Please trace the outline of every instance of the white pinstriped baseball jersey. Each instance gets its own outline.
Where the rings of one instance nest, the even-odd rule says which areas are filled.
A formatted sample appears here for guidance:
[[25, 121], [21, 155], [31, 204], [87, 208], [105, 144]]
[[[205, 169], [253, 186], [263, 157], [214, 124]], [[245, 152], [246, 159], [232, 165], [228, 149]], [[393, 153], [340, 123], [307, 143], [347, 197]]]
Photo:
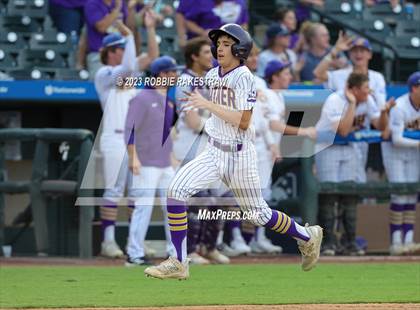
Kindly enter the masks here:
[[[315, 160], [318, 180], [322, 182], [332, 182], [355, 181], [359, 182], [364, 179], [364, 166], [361, 162], [361, 148], [360, 143], [350, 143], [347, 145], [329, 145], [326, 143], [317, 143], [315, 149], [316, 153]], [[316, 125], [317, 132], [331, 131], [335, 132], [338, 123], [344, 116], [348, 108], [348, 102], [343, 91], [338, 91], [329, 96], [323, 106], [320, 119]], [[380, 113], [372, 98], [369, 96], [367, 101], [363, 103], [359, 103], [356, 108], [353, 126], [359, 129], [366, 128], [372, 120], [379, 117]]]
[[[372, 91], [372, 98], [378, 109], [382, 110], [386, 104], [386, 86], [384, 77], [381, 73], [373, 70], [368, 70], [369, 86]], [[346, 86], [347, 80], [350, 75], [353, 71], [353, 66], [352, 66], [341, 69], [327, 72], [328, 76], [327, 87], [335, 91], [344, 90]], [[358, 173], [358, 182], [365, 183], [367, 179], [365, 169], [367, 161], [368, 155], [368, 143], [358, 143], [354, 146], [357, 148], [357, 153], [359, 158]], [[382, 150], [383, 159], [387, 156], [387, 153]], [[381, 147], [383, 148], [383, 143], [381, 143]]]
[[105, 65], [98, 70], [94, 81], [96, 90], [98, 94], [103, 111], [103, 115], [101, 124], [100, 149], [103, 157], [104, 195], [107, 199], [123, 197], [128, 178], [128, 164], [126, 156], [126, 148], [124, 140], [124, 130], [126, 118], [130, 100], [136, 95], [137, 89], [123, 89], [117, 86], [117, 79], [131, 76], [136, 68], [136, 56], [134, 38], [132, 34], [126, 37], [127, 41], [122, 59], [121, 64], [116, 66]]
[[[343, 91], [337, 91], [328, 97], [322, 108], [321, 116], [316, 125], [317, 132], [336, 131], [336, 125], [345, 114], [348, 107], [348, 102]], [[380, 117], [380, 111], [370, 95], [367, 101], [362, 103], [359, 103], [356, 108], [353, 126], [359, 129], [367, 128], [372, 120]], [[324, 149], [329, 144], [317, 143], [317, 149]]]
[[[192, 148], [198, 137], [199, 139], [199, 135], [200, 130], [194, 130], [188, 126], [185, 120], [186, 112], [181, 110], [186, 103], [180, 100], [186, 97], [185, 91], [190, 92], [195, 88], [191, 86], [195, 84], [190, 82], [197, 78], [193, 71], [188, 69], [179, 76], [178, 81], [182, 81], [176, 89], [176, 106], [179, 117], [176, 126], [178, 134], [174, 142], [173, 151], [177, 160], [183, 161], [187, 155], [190, 155], [189, 152], [198, 153], [202, 151], [207, 141], [205, 135], [201, 139], [196, 152]], [[198, 110], [198, 112], [204, 121], [208, 118], [208, 111]], [[195, 156], [197, 154], [191, 154], [191, 156]], [[204, 90], [200, 90], [201, 93]]]
[[[286, 111], [284, 98], [281, 92], [282, 91], [267, 89], [263, 92], [266, 94], [268, 105], [268, 119], [271, 121], [280, 121], [285, 122], [285, 115]], [[272, 131], [273, 136], [275, 143], [280, 144], [282, 135], [283, 134], [275, 131]]]
[[[219, 104], [227, 109], [239, 111], [250, 110], [254, 107], [256, 100], [256, 93], [254, 76], [245, 65], [241, 65], [222, 75], [221, 71], [221, 67], [215, 67], [208, 72], [205, 78], [210, 91], [210, 100], [215, 104]], [[206, 121], [205, 128], [206, 133], [211, 137], [225, 144], [237, 144], [246, 141], [253, 141], [255, 137], [255, 131], [252, 125], [245, 131], [240, 129], [236, 126], [229, 123], [212, 114], [211, 117]]]
[[[220, 180], [233, 191], [242, 211], [252, 211], [257, 213], [256, 217], [251, 220], [255, 225], [264, 226], [271, 217], [272, 212], [262, 197], [260, 181], [257, 166], [257, 155], [253, 142], [255, 133], [252, 125], [246, 130], [242, 130], [228, 123], [213, 114], [206, 122], [205, 129], [208, 135], [219, 143], [233, 145], [242, 143], [241, 150], [223, 150], [212, 142], [207, 144], [205, 150], [194, 159], [179, 169], [169, 188], [168, 197], [183, 201], [187, 200], [199, 191], [208, 188]], [[240, 111], [254, 109], [256, 102], [256, 94], [254, 77], [247, 67], [242, 65], [226, 73], [222, 76], [218, 67], [210, 70], [206, 77], [210, 92], [210, 99], [214, 104], [218, 104], [232, 110]]]
[[105, 65], [100, 68], [97, 72], [94, 80], [95, 88], [98, 94], [100, 101], [102, 109], [105, 110], [106, 103], [108, 102], [108, 97], [110, 90], [118, 87], [117, 83], [117, 79], [127, 77], [132, 75], [137, 68], [135, 45], [133, 34], [126, 37], [126, 43], [122, 60], [120, 65], [115, 66]]
[[391, 182], [415, 182], [420, 180], [420, 145], [418, 140], [411, 139], [403, 137], [403, 132], [406, 130], [420, 130], [420, 109], [416, 109], [416, 108], [409, 98], [409, 94], [405, 94], [396, 100], [396, 106], [391, 109], [389, 123], [392, 136], [392, 143], [384, 143], [384, 149], [388, 154], [387, 158], [384, 159], [384, 164], [388, 177]]
[[257, 75], [255, 73], [254, 77], [256, 90], [258, 91], [267, 89], [268, 88], [267, 85], [266, 81]]
[[[262, 87], [261, 84], [257, 84], [261, 88], [257, 88], [257, 101], [253, 113], [253, 121], [256, 133], [255, 148], [257, 153], [258, 161], [257, 165], [262, 193], [265, 200], [269, 200], [271, 196], [271, 176], [273, 165], [273, 160], [270, 148], [271, 145], [275, 145], [279, 148], [280, 137], [281, 135], [277, 132], [270, 130], [270, 121], [275, 120], [279, 120], [281, 117], [282, 104], [278, 101], [280, 99], [274, 91], [266, 87]], [[256, 80], [261, 80], [262, 79], [256, 76]]]
[[[420, 109], [415, 107], [409, 96], [409, 94], [405, 94], [396, 100], [396, 106], [391, 110], [390, 115], [390, 127], [392, 134], [393, 140], [397, 139], [397, 138], [401, 139], [403, 135], [403, 130], [420, 130]], [[418, 143], [414, 143], [410, 144], [409, 139], [408, 142], [407, 147], [418, 147]]]

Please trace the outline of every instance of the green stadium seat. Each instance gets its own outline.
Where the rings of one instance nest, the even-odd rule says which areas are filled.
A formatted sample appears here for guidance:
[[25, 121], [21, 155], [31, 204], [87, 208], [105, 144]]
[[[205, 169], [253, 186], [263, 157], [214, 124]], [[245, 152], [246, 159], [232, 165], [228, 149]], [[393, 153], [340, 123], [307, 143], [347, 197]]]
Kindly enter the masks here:
[[89, 79], [89, 75], [88, 71], [84, 70], [63, 69], [62, 69], [59, 69], [55, 70], [55, 79], [60, 80], [87, 80]]
[[51, 49], [45, 49], [43, 50], [23, 50], [19, 53], [18, 58], [18, 64], [23, 68], [31, 68], [35, 66], [43, 68], [66, 68], [67, 66], [66, 62], [63, 56], [57, 52]]
[[0, 70], [6, 70], [10, 68], [17, 67], [17, 62], [15, 58], [10, 52], [6, 51], [3, 50], [1, 46], [0, 47]]
[[[359, 21], [351, 25], [360, 32], [376, 39], [382, 42], [385, 42], [386, 38], [392, 36], [392, 30], [390, 26], [379, 19], [375, 20], [367, 20]], [[373, 51], [378, 53], [382, 53], [382, 46], [376, 42], [372, 42]]]
[[420, 36], [420, 21], [416, 20], [405, 20], [403, 21], [398, 21], [398, 22], [395, 29], [395, 34], [396, 36], [407, 35], [415, 35]]
[[420, 61], [420, 36], [412, 35], [407, 35], [403, 36], [390, 37], [386, 39], [387, 43], [395, 48], [400, 58], [418, 60]]
[[48, 1], [44, 0], [14, 0], [9, 2], [7, 6], [7, 12], [11, 15], [15, 15], [28, 16], [32, 18], [43, 18], [48, 15]]
[[412, 72], [420, 70], [420, 36], [410, 35], [401, 36], [394, 37], [390, 37], [386, 39], [386, 42], [394, 48], [397, 53], [398, 60], [397, 64], [393, 53], [391, 53], [386, 50], [386, 66], [391, 68], [394, 67], [393, 80], [401, 81], [405, 81]]
[[69, 36], [63, 33], [57, 32], [52, 30], [41, 33], [36, 33], [32, 34], [29, 42], [29, 46], [31, 50], [41, 50], [50, 49], [56, 51], [54, 52], [69, 54], [72, 50], [72, 44]]
[[42, 28], [41, 24], [36, 20], [28, 16], [12, 15], [6, 16], [0, 16], [0, 27], [7, 29], [9, 31], [11, 31], [28, 34], [28, 33], [41, 32]]
[[361, 14], [361, 10], [355, 8], [351, 1], [339, 1], [329, 0], [325, 1], [324, 8], [319, 8], [319, 11], [326, 15], [326, 19], [334, 21], [338, 20], [345, 23], [353, 23], [355, 19], [361, 19], [362, 15]]
[[7, 72], [10, 76], [16, 80], [47, 80], [52, 79], [54, 71], [42, 69], [43, 68], [36, 68], [36, 67], [32, 69], [17, 69], [7, 70]]
[[18, 54], [20, 50], [21, 50], [27, 47], [27, 44], [22, 35], [18, 33], [13, 32], [9, 32], [4, 29], [0, 29], [0, 49], [11, 53]]
[[394, 11], [388, 2], [382, 4], [378, 4], [371, 7], [366, 7], [363, 11], [363, 20], [381, 20], [385, 23], [392, 25], [395, 25], [399, 21], [403, 20], [407, 20], [407, 14], [402, 6], [400, 11]]

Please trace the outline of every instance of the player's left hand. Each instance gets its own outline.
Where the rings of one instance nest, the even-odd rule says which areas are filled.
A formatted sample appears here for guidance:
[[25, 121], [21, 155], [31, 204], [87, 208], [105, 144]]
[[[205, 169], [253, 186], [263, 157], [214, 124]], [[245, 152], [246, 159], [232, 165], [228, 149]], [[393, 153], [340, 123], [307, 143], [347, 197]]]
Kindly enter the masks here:
[[150, 10], [146, 10], [144, 14], [144, 24], [146, 28], [154, 28], [156, 25], [157, 18], [156, 14], [153, 10], [149, 9]]
[[303, 136], [305, 136], [313, 140], [316, 140], [317, 136], [317, 132], [315, 127], [305, 127], [307, 128], [303, 128], [299, 129], [300, 133], [299, 134]]
[[385, 110], [388, 114], [390, 110], [394, 107], [396, 103], [394, 97], [391, 97], [386, 103], [385, 108]]
[[274, 144], [271, 144], [269, 147], [273, 162], [280, 161], [282, 160], [280, 152], [278, 145]]
[[188, 96], [185, 98], [180, 99], [183, 101], [187, 101], [187, 102], [184, 107], [185, 107], [186, 111], [196, 108], [199, 109], [206, 109], [208, 110], [211, 103], [201, 95], [197, 89], [193, 89], [195, 90], [191, 92], [184, 91], [184, 93]]

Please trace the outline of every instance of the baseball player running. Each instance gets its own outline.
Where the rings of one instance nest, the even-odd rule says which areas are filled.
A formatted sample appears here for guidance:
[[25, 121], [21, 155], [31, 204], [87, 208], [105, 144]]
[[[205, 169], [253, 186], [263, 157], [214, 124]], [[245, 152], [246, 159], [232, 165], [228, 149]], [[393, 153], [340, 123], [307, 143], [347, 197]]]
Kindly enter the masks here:
[[[94, 82], [96, 90], [99, 96], [103, 111], [102, 130], [100, 138], [100, 149], [103, 159], [103, 169], [105, 185], [103, 197], [105, 201], [104, 205], [100, 207], [100, 211], [103, 233], [103, 241], [101, 245], [101, 255], [108, 257], [122, 257], [123, 253], [115, 241], [115, 223], [117, 216], [117, 203], [124, 193], [129, 175], [127, 161], [125, 157], [124, 125], [128, 108], [128, 101], [135, 96], [136, 92], [135, 88], [126, 88], [117, 86], [117, 80], [132, 76], [134, 72], [144, 70], [150, 63], [153, 58], [158, 56], [159, 50], [155, 38], [155, 21], [153, 15], [145, 13], [145, 24], [148, 30], [148, 52], [136, 57], [134, 38], [131, 32], [121, 21], [115, 22], [121, 34], [111, 34], [104, 37], [101, 52], [101, 59], [104, 65], [96, 73]], [[134, 207], [130, 204], [129, 211]]]
[[[409, 93], [399, 97], [396, 101], [396, 105], [390, 112], [389, 126], [391, 131], [392, 141], [384, 144], [384, 149], [388, 154], [384, 162], [389, 181], [393, 183], [408, 183], [420, 181], [420, 141], [403, 137], [403, 131], [420, 131], [420, 72], [415, 72], [409, 77], [408, 82]], [[390, 216], [390, 234], [391, 238], [390, 255], [399, 255], [413, 253], [420, 250], [419, 244], [415, 244], [413, 237], [415, 218], [415, 208], [417, 200], [417, 195], [395, 195], [391, 195]]]
[[223, 181], [233, 192], [242, 211], [254, 211], [256, 215], [251, 221], [256, 225], [267, 227], [280, 233], [286, 234], [296, 239], [302, 255], [302, 269], [306, 271], [311, 270], [318, 260], [322, 238], [322, 228], [318, 226], [301, 226], [284, 213], [270, 209], [262, 197], [258, 174], [256, 152], [253, 143], [254, 129], [251, 125], [252, 111], [255, 105], [256, 93], [253, 75], [243, 63], [247, 59], [252, 47], [252, 40], [249, 34], [237, 24], [227, 24], [218, 29], [210, 30], [209, 36], [214, 45], [212, 49], [213, 56], [218, 60], [219, 66], [212, 69], [206, 74], [211, 100], [207, 100], [196, 90], [188, 95], [186, 107], [206, 109], [212, 113], [211, 117], [206, 121], [205, 130], [209, 137], [209, 142], [202, 153], [179, 170], [169, 188], [167, 206], [172, 241], [177, 253], [176, 257], [170, 257], [157, 266], [152, 266], [145, 269], [146, 275], [162, 279], [166, 278], [185, 279], [189, 277], [189, 267], [186, 255], [186, 243], [187, 225], [186, 202], [193, 195], [216, 181]]
[[[186, 42], [184, 53], [186, 64], [186, 68], [179, 78], [176, 90], [176, 107], [180, 116], [177, 123], [177, 136], [174, 142], [174, 155], [177, 161], [182, 165], [186, 164], [202, 151], [207, 143], [208, 136], [202, 131], [205, 123], [209, 116], [209, 111], [195, 109], [187, 112], [182, 110], [185, 103], [181, 100], [185, 97], [185, 91], [190, 92], [197, 87], [201, 88], [199, 84], [200, 78], [203, 78], [209, 69], [213, 68], [213, 58], [211, 52], [211, 45], [209, 41], [203, 38], [194, 38]], [[188, 217], [190, 225], [187, 237], [188, 242], [187, 252], [192, 264], [209, 264], [210, 262], [226, 264], [230, 262], [229, 258], [219, 252], [216, 248], [216, 243], [220, 228], [220, 223], [216, 220], [208, 220], [206, 221], [198, 219], [199, 206], [188, 205]], [[195, 195], [202, 198], [208, 197], [211, 201], [211, 196], [210, 191], [206, 190]]]
[[[385, 128], [388, 120], [386, 111], [379, 111], [370, 94], [368, 75], [353, 73], [349, 76], [345, 91], [337, 91], [329, 96], [323, 106], [320, 119], [316, 126], [317, 132], [333, 131], [344, 137], [353, 131], [367, 127], [371, 124], [379, 130]], [[323, 182], [332, 182], [337, 183], [347, 181], [356, 181], [358, 172], [356, 168], [359, 164], [356, 143], [349, 143], [345, 145], [330, 145], [323, 143], [317, 143], [315, 159], [318, 181]], [[320, 222], [325, 228], [325, 244], [323, 248], [323, 255], [335, 255], [336, 247], [336, 241], [334, 237], [334, 209], [338, 204], [339, 212], [343, 214], [343, 222], [345, 230], [346, 247], [349, 254], [360, 254], [355, 243], [356, 224], [356, 209], [357, 197], [347, 196], [325, 195], [324, 200], [319, 207], [319, 214]]]

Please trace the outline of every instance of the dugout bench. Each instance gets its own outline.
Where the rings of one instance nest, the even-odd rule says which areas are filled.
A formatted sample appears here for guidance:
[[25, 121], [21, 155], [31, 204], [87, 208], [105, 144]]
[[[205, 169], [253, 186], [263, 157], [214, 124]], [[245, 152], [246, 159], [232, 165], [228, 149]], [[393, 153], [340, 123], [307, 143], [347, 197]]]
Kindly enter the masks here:
[[[88, 130], [80, 129], [44, 129], [19, 128], [15, 129], [0, 129], [0, 252], [4, 243], [4, 224], [5, 194], [14, 194], [29, 193], [33, 217], [37, 254], [48, 253], [49, 245], [47, 218], [47, 198], [61, 196], [94, 196], [90, 190], [81, 190], [80, 186], [91, 151], [93, 143], [93, 133]], [[32, 164], [31, 176], [29, 180], [9, 181], [7, 177], [7, 172], [5, 166], [5, 142], [12, 140], [23, 142], [35, 142], [35, 149]], [[64, 173], [60, 179], [49, 179], [48, 174], [50, 151], [50, 144], [55, 143], [60, 143], [64, 141], [76, 143], [80, 146], [79, 153], [72, 163], [72, 167], [77, 169], [76, 179], [70, 180], [65, 179], [67, 172]], [[79, 257], [88, 258], [92, 256], [92, 224], [94, 209], [90, 206], [79, 207]]]

